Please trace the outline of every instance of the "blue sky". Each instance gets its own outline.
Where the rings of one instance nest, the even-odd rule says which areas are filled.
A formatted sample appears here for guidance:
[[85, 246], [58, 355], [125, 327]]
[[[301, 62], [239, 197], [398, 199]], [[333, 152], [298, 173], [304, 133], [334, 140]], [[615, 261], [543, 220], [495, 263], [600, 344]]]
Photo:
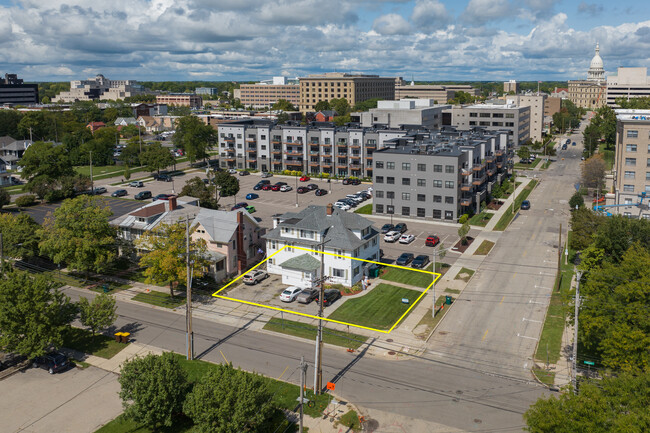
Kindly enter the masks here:
[[86, 78], [101, 73], [113, 79], [164, 80], [256, 80], [278, 75], [296, 76], [332, 70], [371, 73], [420, 80], [565, 80], [585, 77], [596, 42], [600, 44], [606, 71], [611, 74], [620, 66], [650, 66], [650, 2], [625, 0], [613, 2], [581, 0], [417, 0], [410, 1], [358, 0], [115, 0], [101, 2], [95, 0], [0, 0], [0, 73], [17, 73], [27, 81], [63, 81]]

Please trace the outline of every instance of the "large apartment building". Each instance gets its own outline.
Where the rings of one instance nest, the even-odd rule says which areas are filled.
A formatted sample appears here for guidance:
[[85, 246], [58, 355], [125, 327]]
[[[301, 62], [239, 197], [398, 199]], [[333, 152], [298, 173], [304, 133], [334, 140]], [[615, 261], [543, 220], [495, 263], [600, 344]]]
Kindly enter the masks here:
[[5, 74], [4, 80], [0, 78], [0, 105], [9, 104], [18, 104], [23, 105], [34, 104], [38, 104], [39, 100], [38, 95], [38, 84], [24, 84], [23, 80], [18, 78], [16, 74]]
[[374, 151], [382, 147], [385, 141], [408, 134], [406, 130], [397, 129], [349, 127], [336, 127], [331, 123], [316, 124], [312, 126], [304, 126], [297, 124], [277, 125], [274, 121], [258, 119], [246, 119], [238, 121], [223, 123], [218, 125], [220, 163], [222, 168], [252, 169], [267, 171], [295, 170], [313, 175], [326, 174], [341, 176], [372, 177], [372, 156]]
[[534, 141], [542, 141], [543, 131], [544, 133], [544, 119], [546, 111], [547, 96], [543, 94], [538, 95], [536, 94], [523, 94], [519, 95], [507, 95], [505, 98], [507, 104], [511, 104], [520, 107], [530, 107], [530, 139]]
[[165, 104], [169, 106], [173, 105], [176, 106], [184, 106], [192, 108], [200, 108], [203, 104], [201, 95], [186, 93], [171, 93], [169, 94], [156, 96], [156, 104]]
[[451, 105], [437, 105], [433, 99], [403, 99], [398, 101], [378, 101], [377, 107], [366, 112], [354, 113], [351, 114], [353, 121], [358, 120], [362, 127], [372, 127], [380, 125], [392, 128], [401, 128], [405, 126], [411, 126], [424, 127], [428, 129], [439, 129], [442, 125], [442, 114], [443, 110], [451, 108]]
[[265, 81], [254, 84], [241, 84], [239, 89], [235, 89], [234, 96], [246, 107], [251, 106], [254, 108], [267, 108], [271, 106], [281, 99], [291, 102], [294, 106], [298, 106], [300, 101], [300, 87], [297, 80], [290, 80], [285, 77], [273, 77], [273, 81]]
[[477, 104], [466, 106], [457, 106], [447, 110], [443, 114], [443, 125], [448, 126], [454, 126], [461, 130], [469, 130], [477, 126], [482, 127], [488, 130], [497, 131], [505, 130], [508, 134], [510, 143], [514, 146], [518, 146], [526, 142], [530, 137], [530, 130], [531, 108], [527, 106], [526, 107], [516, 106], [512, 104], [496, 105]]
[[333, 99], [345, 98], [351, 106], [366, 100], [376, 98], [388, 100], [393, 100], [395, 96], [395, 78], [385, 77], [380, 77], [376, 75], [369, 75], [341, 73], [334, 72], [303, 77], [299, 78], [300, 95], [299, 108], [302, 113], [314, 111], [314, 106], [321, 101], [329, 101]]
[[635, 218], [650, 218], [650, 211], [648, 207], [648, 198], [643, 201], [644, 206], [635, 206], [641, 201], [640, 193], [647, 193], [650, 198], [650, 110], [628, 110], [616, 109], [617, 125], [614, 182], [614, 203], [616, 207], [606, 208], [609, 213], [622, 215]]
[[619, 107], [615, 100], [620, 99], [629, 100], [633, 98], [650, 97], [650, 77], [647, 76], [647, 67], [619, 67], [616, 75], [611, 75], [607, 77], [607, 93], [606, 102], [609, 107]]
[[62, 92], [53, 98], [53, 102], [68, 102], [98, 100], [113, 100], [122, 99], [143, 93], [144, 87], [140, 85], [134, 80], [109, 80], [99, 73], [96, 77], [85, 80], [75, 80], [70, 82], [70, 91]]
[[503, 181], [512, 157], [506, 132], [489, 132], [477, 127], [470, 131], [458, 131], [453, 128], [443, 128], [443, 130], [426, 134], [414, 133], [386, 142], [386, 147], [374, 153], [373, 188], [373, 214], [393, 215], [439, 220], [457, 221], [464, 213], [480, 213], [480, 206], [494, 185]]

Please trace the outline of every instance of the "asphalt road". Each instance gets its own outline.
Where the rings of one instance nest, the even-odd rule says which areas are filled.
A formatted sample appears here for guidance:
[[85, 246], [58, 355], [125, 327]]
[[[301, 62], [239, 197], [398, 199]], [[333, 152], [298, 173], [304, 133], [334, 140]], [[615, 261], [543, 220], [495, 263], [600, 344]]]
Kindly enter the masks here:
[[[427, 357], [402, 361], [388, 360], [380, 356], [347, 353], [344, 349], [326, 346], [323, 359], [324, 381], [336, 382], [336, 394], [365, 408], [373, 408], [425, 420], [442, 431], [448, 431], [449, 427], [470, 431], [521, 431], [523, 426], [522, 415], [537, 398], [543, 395], [543, 388], [536, 385], [484, 373]], [[195, 318], [193, 322], [195, 339], [195, 352], [199, 358], [214, 362], [227, 360], [237, 367], [290, 381], [299, 384], [298, 367], [301, 355], [311, 362], [314, 356], [314, 345], [305, 341], [249, 330], [246, 325], [237, 328]], [[185, 317], [169, 310], [145, 307], [132, 303], [118, 301], [118, 314], [117, 327], [128, 330], [136, 341], [181, 353], [185, 353]], [[80, 294], [88, 297], [94, 294], [70, 287], [65, 292], [75, 300]], [[311, 363], [307, 377], [307, 385], [313, 384], [313, 369]]]
[[500, 238], [452, 309], [444, 319], [429, 342], [429, 347], [438, 359], [464, 366], [511, 377], [529, 378], [532, 360], [542, 328], [556, 274], [560, 224], [562, 228], [562, 242], [565, 243], [570, 215], [568, 201], [575, 190], [574, 185], [579, 179], [579, 167], [582, 149], [580, 134], [570, 137], [579, 145], [570, 147], [565, 151], [558, 151], [557, 161], [547, 170], [542, 172], [520, 171], [520, 175], [536, 176], [542, 181], [529, 197], [531, 210], [522, 211]]
[[[110, 197], [110, 195], [102, 195], [101, 197], [106, 206], [110, 208], [113, 214], [109, 219], [113, 219], [119, 216], [132, 211], [142, 206], [142, 202]], [[52, 213], [61, 206], [63, 202], [56, 202], [58, 203], [42, 204], [22, 209], [22, 212], [29, 214], [37, 223], [42, 224], [49, 213]]]

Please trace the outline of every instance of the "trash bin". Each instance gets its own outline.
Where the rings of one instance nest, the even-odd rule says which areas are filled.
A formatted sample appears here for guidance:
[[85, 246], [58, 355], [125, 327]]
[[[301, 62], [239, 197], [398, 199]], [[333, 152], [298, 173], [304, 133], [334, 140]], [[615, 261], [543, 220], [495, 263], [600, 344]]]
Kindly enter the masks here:
[[368, 274], [369, 278], [377, 278], [379, 275], [379, 268], [378, 266], [374, 266], [370, 268], [369, 267]]
[[450, 305], [452, 302], [452, 297], [448, 295], [446, 295], [446, 302], [444, 302], [448, 305]]
[[103, 284], [102, 287], [104, 293], [108, 293], [110, 291], [109, 286], [108, 284]]
[[122, 332], [118, 332], [114, 334], [115, 338], [115, 341], [119, 343], [121, 342], [122, 336]]
[[121, 335], [121, 342], [125, 344], [127, 344], [129, 343], [129, 339], [130, 333], [126, 332], [122, 332]]

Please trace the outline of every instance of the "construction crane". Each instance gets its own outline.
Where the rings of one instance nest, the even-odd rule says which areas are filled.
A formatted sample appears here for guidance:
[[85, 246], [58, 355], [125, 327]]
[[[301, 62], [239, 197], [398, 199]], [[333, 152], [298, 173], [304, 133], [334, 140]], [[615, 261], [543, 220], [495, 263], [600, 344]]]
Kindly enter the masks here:
[[636, 196], [639, 196], [639, 201], [635, 204], [629, 203], [625, 204], [603, 205], [597, 205], [593, 208], [595, 212], [599, 212], [609, 217], [614, 215], [606, 210], [609, 208], [626, 207], [634, 206], [639, 208], [639, 213], [638, 217], [640, 217], [643, 210], [648, 210], [649, 208], [648, 204], [643, 203], [647, 193], [646, 192], [642, 192]]

